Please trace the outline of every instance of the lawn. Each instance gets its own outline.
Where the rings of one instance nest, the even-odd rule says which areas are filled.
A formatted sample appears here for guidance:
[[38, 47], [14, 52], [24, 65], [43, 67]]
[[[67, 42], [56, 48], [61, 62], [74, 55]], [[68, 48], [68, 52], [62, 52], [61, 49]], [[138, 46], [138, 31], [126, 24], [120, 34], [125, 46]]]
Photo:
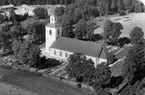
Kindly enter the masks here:
[[[43, 77], [40, 75], [32, 73], [30, 73], [22, 71], [18, 71], [16, 70], [15, 72], [10, 74], [6, 75], [0, 79], [0, 82], [4, 82], [5, 83], [14, 85], [27, 90], [37, 93], [41, 95], [87, 95], [90, 90], [79, 88], [74, 87], [70, 85], [57, 80], [55, 80], [51, 78]], [[12, 72], [12, 70], [9, 71]]]

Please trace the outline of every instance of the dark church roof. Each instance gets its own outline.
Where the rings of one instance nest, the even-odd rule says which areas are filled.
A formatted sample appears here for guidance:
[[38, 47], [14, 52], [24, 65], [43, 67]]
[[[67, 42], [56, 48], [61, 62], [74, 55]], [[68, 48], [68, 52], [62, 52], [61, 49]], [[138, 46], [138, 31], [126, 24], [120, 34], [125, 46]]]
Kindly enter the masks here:
[[67, 51], [79, 53], [82, 53], [89, 56], [95, 57], [99, 56], [100, 53], [102, 48], [103, 42], [94, 43], [94, 42], [83, 41], [75, 39], [73, 39], [65, 37], [60, 37], [51, 45], [50, 49], [51, 48]]
[[115, 58], [120, 59], [127, 55], [130, 49], [130, 46], [124, 46], [116, 55], [115, 53]]
[[57, 28], [61, 27], [61, 24], [57, 23], [49, 23], [45, 26], [53, 28]]

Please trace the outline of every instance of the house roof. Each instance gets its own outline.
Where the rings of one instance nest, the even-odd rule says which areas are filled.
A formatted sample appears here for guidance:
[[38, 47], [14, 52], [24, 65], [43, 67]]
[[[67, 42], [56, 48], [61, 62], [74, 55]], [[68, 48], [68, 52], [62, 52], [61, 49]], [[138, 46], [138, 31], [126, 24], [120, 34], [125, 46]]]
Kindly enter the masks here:
[[111, 75], [116, 77], [117, 76], [122, 76], [123, 74], [123, 70], [124, 66], [123, 66], [125, 62], [125, 57], [121, 58], [123, 59], [120, 59], [114, 63], [108, 66], [112, 69], [111, 70], [112, 74]]
[[82, 53], [89, 56], [96, 57], [100, 55], [98, 54], [100, 54], [103, 43], [103, 42], [94, 43], [92, 42], [83, 41], [75, 39], [68, 38], [64, 37], [59, 37], [51, 46], [50, 48], [58, 49], [61, 50], [73, 52]]
[[127, 55], [129, 51], [130, 47], [129, 46], [125, 46], [115, 54], [115, 58], [120, 59]]
[[57, 23], [49, 23], [46, 25], [47, 27], [56, 28], [61, 27], [61, 24]]

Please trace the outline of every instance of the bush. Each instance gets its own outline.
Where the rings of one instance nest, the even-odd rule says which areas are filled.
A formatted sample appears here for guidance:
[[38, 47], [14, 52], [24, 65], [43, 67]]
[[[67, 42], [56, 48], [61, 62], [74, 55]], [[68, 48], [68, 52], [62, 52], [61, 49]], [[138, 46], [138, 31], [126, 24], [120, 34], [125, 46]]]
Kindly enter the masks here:
[[127, 14], [123, 11], [120, 11], [119, 14], [121, 16], [123, 16]]
[[77, 83], [76, 87], [77, 86], [79, 88], [81, 88], [81, 83]]
[[43, 57], [40, 59], [40, 63], [38, 63], [36, 67], [39, 69], [43, 69], [50, 68], [57, 66], [61, 64], [61, 62], [55, 59], [50, 58], [46, 59], [47, 58]]
[[122, 37], [124, 38], [119, 38], [119, 39], [118, 43], [120, 47], [122, 47], [126, 44], [129, 44], [131, 41], [131, 39], [126, 37]]

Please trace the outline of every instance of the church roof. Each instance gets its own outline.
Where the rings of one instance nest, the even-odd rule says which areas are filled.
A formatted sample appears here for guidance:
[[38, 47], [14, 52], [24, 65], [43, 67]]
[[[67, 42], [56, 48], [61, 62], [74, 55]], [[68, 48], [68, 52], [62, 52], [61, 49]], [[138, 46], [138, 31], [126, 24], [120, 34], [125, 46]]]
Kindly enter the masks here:
[[61, 24], [57, 23], [49, 23], [45, 26], [52, 28], [56, 28], [61, 27]]
[[89, 56], [96, 57], [100, 55], [98, 54], [100, 54], [103, 43], [104, 42], [98, 42], [98, 43], [83, 41], [75, 39], [73, 39], [65, 37], [60, 37], [51, 45], [50, 49], [51, 48], [67, 51], [79, 53], [82, 53]]

